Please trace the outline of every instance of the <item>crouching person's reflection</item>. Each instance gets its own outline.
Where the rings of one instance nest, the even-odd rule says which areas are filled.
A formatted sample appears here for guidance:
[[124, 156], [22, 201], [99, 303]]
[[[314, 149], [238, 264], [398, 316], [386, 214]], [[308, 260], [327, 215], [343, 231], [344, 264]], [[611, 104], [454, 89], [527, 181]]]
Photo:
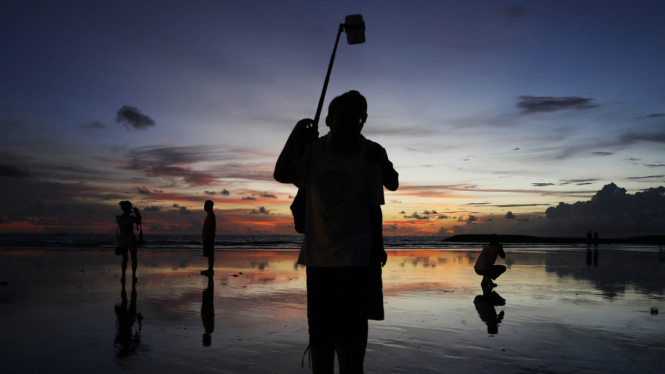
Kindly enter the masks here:
[[214, 330], [214, 281], [213, 276], [211, 273], [208, 277], [208, 283], [207, 288], [203, 290], [201, 312], [201, 319], [203, 324], [204, 330], [202, 341], [203, 346], [207, 347], [211, 346], [212, 339], [211, 335]]
[[[128, 302], [124, 283], [123, 282], [121, 293], [122, 303], [115, 306], [116, 322], [116, 333], [114, 343], [118, 357], [122, 358], [135, 353], [140, 343], [141, 330], [143, 317], [141, 313], [136, 313], [137, 293], [134, 283], [132, 286], [131, 299], [128, 306]], [[134, 323], [138, 320], [138, 330], [134, 333]]]
[[495, 306], [501, 306], [505, 305], [505, 300], [499, 294], [494, 291], [492, 291], [488, 288], [483, 288], [483, 295], [478, 295], [474, 300], [475, 307], [482, 321], [486, 323], [488, 334], [498, 334], [498, 325], [502, 322], [505, 313], [502, 310], [498, 315], [496, 312]]

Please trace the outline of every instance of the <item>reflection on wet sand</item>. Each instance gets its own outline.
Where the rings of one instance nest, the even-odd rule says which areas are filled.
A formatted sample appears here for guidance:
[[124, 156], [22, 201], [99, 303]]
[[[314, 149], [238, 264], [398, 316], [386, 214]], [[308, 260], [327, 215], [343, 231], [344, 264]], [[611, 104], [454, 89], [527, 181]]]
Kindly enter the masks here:
[[495, 306], [502, 306], [506, 305], [505, 299], [504, 299], [495, 291], [494, 291], [489, 287], [483, 287], [483, 294], [476, 296], [473, 302], [478, 313], [481, 319], [487, 326], [487, 334], [498, 334], [498, 326], [503, 320], [505, 313], [503, 310], [498, 314], [496, 312]]
[[[214, 278], [203, 278], [198, 274], [206, 260], [193, 251], [146, 251], [142, 253], [140, 313], [148, 317], [139, 323], [135, 288], [130, 299], [126, 291], [115, 314], [109, 312], [109, 300], [116, 300], [120, 272], [113, 256], [106, 250], [0, 250], [0, 273], [10, 284], [0, 287], [0, 326], [4, 339], [13, 343], [0, 351], [0, 361], [13, 372], [116, 372], [118, 367], [149, 372], [206, 372], [281, 373], [297, 371], [307, 339], [304, 267], [294, 266], [298, 252], [254, 251], [218, 251]], [[652, 307], [665, 310], [665, 257], [660, 253], [603, 251], [602, 264], [586, 267], [586, 252], [514, 252], [508, 246], [509, 255], [503, 263], [509, 268], [495, 292], [478, 296], [478, 277], [472, 268], [480, 251], [404, 250], [390, 251], [388, 263], [383, 269], [385, 321], [372, 321], [365, 364], [367, 371], [423, 373], [441, 371], [465, 373], [490, 372], [615, 372], [628, 369], [653, 374], [660, 358], [665, 319], [650, 313]], [[110, 338], [109, 327], [117, 322], [114, 343], [121, 358], [115, 366], [109, 354]], [[26, 336], [21, 326], [32, 326], [31, 336]], [[48, 344], [67, 337], [68, 345]]]
[[213, 275], [208, 275], [207, 278], [208, 279], [207, 288], [203, 290], [201, 308], [201, 318], [204, 329], [202, 343], [204, 347], [210, 347], [212, 342], [212, 334], [214, 330], [214, 320], [215, 316], [214, 305], [214, 279]]
[[[116, 329], [114, 341], [114, 345], [118, 358], [126, 357], [135, 353], [140, 345], [143, 316], [141, 313], [137, 313], [137, 293], [135, 283], [132, 285], [131, 298], [128, 306], [127, 295], [125, 287], [125, 282], [122, 283], [121, 295], [122, 303], [115, 306], [116, 324]], [[134, 323], [138, 321], [138, 328], [134, 332]]]

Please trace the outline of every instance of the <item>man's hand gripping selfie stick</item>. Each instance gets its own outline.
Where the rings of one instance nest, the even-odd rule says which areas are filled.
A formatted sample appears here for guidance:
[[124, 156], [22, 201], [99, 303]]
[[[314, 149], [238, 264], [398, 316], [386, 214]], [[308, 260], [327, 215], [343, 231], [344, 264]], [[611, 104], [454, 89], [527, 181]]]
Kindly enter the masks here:
[[333, 65], [340, 36], [343, 30], [347, 35], [347, 40], [348, 44], [360, 44], [365, 42], [365, 37], [364, 33], [365, 29], [365, 24], [362, 15], [350, 15], [345, 18], [345, 23], [339, 25], [338, 32], [324, 83], [322, 93], [318, 105], [316, 115], [310, 128], [311, 128], [318, 132], [318, 124], [329, 81], [330, 76]]

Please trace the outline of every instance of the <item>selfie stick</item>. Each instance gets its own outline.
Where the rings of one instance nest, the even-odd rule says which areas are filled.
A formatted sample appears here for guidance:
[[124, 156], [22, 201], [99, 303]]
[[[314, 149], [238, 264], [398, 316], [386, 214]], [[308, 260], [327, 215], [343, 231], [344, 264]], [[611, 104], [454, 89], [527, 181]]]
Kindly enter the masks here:
[[350, 15], [345, 18], [345, 23], [339, 25], [338, 32], [324, 83], [322, 93], [318, 105], [316, 115], [314, 119], [312, 127], [317, 128], [329, 81], [330, 75], [335, 58], [337, 48], [340, 36], [343, 30], [346, 31], [348, 44], [360, 44], [365, 42], [364, 32], [365, 30], [365, 25], [361, 15]]

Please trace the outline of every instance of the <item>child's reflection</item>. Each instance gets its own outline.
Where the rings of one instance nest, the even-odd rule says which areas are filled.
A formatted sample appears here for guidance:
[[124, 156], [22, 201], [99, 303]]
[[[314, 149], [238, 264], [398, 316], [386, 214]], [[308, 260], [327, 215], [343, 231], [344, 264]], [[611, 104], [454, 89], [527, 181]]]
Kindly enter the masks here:
[[203, 290], [201, 310], [201, 317], [205, 333], [203, 335], [202, 343], [205, 348], [211, 346], [211, 335], [214, 330], [214, 281], [213, 276], [211, 273], [208, 277], [208, 283], [207, 288]]
[[476, 296], [473, 302], [478, 313], [482, 321], [486, 323], [488, 334], [498, 334], [498, 325], [502, 322], [505, 313], [502, 311], [497, 315], [495, 308], [495, 306], [501, 306], [505, 305], [505, 300], [499, 294], [487, 287], [483, 287], [483, 295]]
[[[122, 284], [121, 296], [122, 300], [121, 304], [115, 306], [116, 322], [116, 333], [114, 341], [114, 346], [117, 350], [117, 354], [120, 358], [128, 356], [135, 353], [140, 343], [140, 337], [143, 317], [141, 313], [136, 313], [137, 294], [135, 284], [132, 284], [131, 299], [128, 307], [127, 297], [124, 282]], [[138, 320], [138, 329], [135, 333], [133, 330], [134, 322]]]

